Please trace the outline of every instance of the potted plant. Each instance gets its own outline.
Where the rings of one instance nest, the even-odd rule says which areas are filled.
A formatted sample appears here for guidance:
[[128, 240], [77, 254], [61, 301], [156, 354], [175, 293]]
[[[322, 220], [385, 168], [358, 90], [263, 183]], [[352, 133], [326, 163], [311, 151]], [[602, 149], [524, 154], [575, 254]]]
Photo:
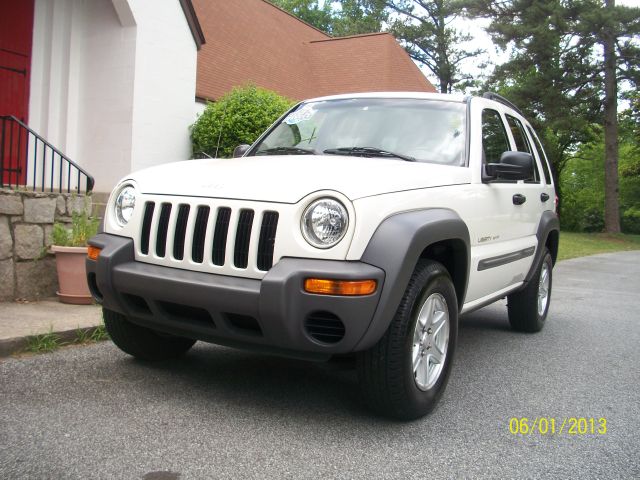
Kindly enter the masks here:
[[98, 218], [92, 217], [85, 211], [72, 214], [71, 229], [62, 223], [56, 222], [53, 227], [51, 252], [55, 253], [59, 288], [57, 294], [61, 302], [72, 304], [92, 304], [92, 298], [87, 283], [85, 261], [87, 254], [87, 240], [97, 233], [99, 222]]

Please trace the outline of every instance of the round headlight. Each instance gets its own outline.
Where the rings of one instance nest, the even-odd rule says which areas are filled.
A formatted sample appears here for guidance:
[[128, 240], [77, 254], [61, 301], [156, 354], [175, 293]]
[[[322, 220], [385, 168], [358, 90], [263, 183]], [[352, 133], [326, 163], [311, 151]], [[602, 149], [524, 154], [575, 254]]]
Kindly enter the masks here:
[[116, 198], [115, 205], [115, 214], [117, 223], [121, 226], [125, 226], [131, 218], [134, 210], [136, 197], [135, 196], [135, 190], [133, 186], [127, 185], [121, 189]]
[[339, 242], [345, 234], [348, 226], [348, 214], [344, 206], [336, 200], [331, 198], [324, 198], [315, 201], [308, 206], [302, 217], [302, 232], [305, 239], [313, 246], [319, 248], [330, 248]]

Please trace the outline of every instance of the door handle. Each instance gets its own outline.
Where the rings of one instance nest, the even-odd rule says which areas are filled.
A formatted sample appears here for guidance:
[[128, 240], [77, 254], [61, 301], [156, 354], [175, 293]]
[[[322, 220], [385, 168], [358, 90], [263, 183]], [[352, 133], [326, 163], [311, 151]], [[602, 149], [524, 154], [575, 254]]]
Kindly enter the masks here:
[[517, 205], [521, 205], [525, 203], [526, 201], [526, 196], [525, 196], [521, 194], [514, 194], [513, 197], [513, 204]]
[[542, 202], [546, 202], [550, 198], [548, 194], [546, 193], [541, 193], [540, 198]]

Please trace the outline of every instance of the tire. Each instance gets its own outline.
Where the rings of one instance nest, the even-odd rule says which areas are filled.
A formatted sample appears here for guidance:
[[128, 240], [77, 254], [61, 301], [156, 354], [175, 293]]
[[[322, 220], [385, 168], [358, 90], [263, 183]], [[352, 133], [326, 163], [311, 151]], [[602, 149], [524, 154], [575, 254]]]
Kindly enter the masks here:
[[[433, 410], [444, 390], [448, 380], [457, 341], [458, 325], [458, 310], [455, 290], [447, 270], [437, 262], [421, 260], [414, 271], [395, 315], [385, 335], [369, 350], [359, 353], [357, 361], [358, 377], [365, 403], [377, 413], [402, 420], [411, 420], [422, 417]], [[436, 357], [441, 357], [441, 363], [435, 363]], [[431, 322], [439, 318], [443, 321], [439, 323]], [[434, 311], [440, 311], [441, 315], [435, 315]], [[429, 376], [429, 365], [433, 370]]]
[[176, 358], [185, 354], [194, 344], [196, 340], [156, 333], [155, 331], [132, 323], [122, 314], [103, 308], [103, 316], [106, 329], [115, 345], [126, 353], [138, 359], [150, 361], [158, 361]]
[[517, 331], [533, 333], [541, 330], [544, 326], [550, 304], [552, 287], [552, 272], [553, 264], [550, 252], [546, 248], [542, 259], [534, 275], [524, 288], [508, 296], [508, 316], [511, 327]]

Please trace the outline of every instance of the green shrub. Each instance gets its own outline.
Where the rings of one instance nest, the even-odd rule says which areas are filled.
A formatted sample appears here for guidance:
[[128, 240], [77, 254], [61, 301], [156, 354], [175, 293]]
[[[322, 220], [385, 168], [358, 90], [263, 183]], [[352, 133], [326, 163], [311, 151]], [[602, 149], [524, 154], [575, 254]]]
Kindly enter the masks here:
[[234, 89], [214, 103], [208, 103], [206, 109], [191, 127], [191, 135], [194, 155], [205, 153], [212, 157], [231, 157], [235, 147], [241, 144], [251, 144], [281, 115], [292, 106], [293, 102], [271, 91], [251, 85]]
[[71, 228], [68, 228], [64, 223], [57, 222], [53, 225], [52, 236], [52, 243], [57, 246], [70, 246], [74, 247], [87, 245], [87, 240], [96, 235], [99, 225], [99, 219], [96, 217], [91, 217], [85, 210], [81, 213], [73, 212], [72, 217]]
[[623, 214], [621, 220], [621, 224], [622, 230], [626, 233], [640, 234], [640, 208], [628, 208]]
[[581, 220], [581, 231], [589, 233], [602, 232], [604, 229], [604, 217], [603, 213], [600, 209], [592, 208], [585, 211]]

